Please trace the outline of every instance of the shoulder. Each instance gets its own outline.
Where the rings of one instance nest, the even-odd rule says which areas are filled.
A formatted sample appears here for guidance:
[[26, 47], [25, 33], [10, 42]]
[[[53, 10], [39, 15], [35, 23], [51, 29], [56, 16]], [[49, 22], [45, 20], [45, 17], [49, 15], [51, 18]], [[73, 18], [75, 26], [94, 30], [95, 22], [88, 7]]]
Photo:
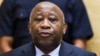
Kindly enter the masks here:
[[24, 51], [22, 50], [27, 50], [30, 46], [31, 43], [29, 43], [27, 44], [22, 46], [18, 48], [14, 49], [11, 51], [0, 55], [1, 56], [18, 56], [22, 54], [23, 54]]
[[76, 47], [72, 47], [73, 51], [73, 53], [77, 56], [77, 55], [82, 56], [97, 56], [95, 54], [89, 51], [84, 50]]
[[82, 49], [74, 46], [67, 43], [64, 44], [64, 49], [70, 51], [70, 54], [73, 56], [96, 56], [96, 54]]

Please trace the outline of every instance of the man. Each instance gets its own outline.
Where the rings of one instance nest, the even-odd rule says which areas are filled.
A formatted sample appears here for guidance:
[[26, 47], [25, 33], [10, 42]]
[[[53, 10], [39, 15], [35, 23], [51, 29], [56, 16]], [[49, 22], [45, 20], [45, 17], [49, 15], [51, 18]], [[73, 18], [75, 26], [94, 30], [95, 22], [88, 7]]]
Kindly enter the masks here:
[[63, 13], [60, 8], [55, 5], [55, 4], [48, 2], [40, 2], [42, 3], [38, 3], [34, 8], [32, 11], [30, 16], [29, 27], [30, 34], [32, 35], [33, 41], [34, 42], [25, 45], [14, 50], [0, 56], [95, 56], [94, 54], [90, 53], [80, 49], [80, 48], [75, 47], [62, 41], [63, 33], [64, 35], [67, 27], [67, 26], [65, 22]]
[[[35, 5], [39, 2], [44, 1], [42, 0], [4, 0], [4, 1], [1, 6], [0, 11], [0, 28], [1, 48], [4, 51], [2, 52], [6, 52], [18, 47], [31, 41], [32, 41], [31, 37], [28, 30], [27, 23], [28, 25], [29, 16], [30, 12]], [[85, 9], [83, 4], [81, 0], [46, 0], [52, 2], [59, 6], [62, 10], [64, 12], [66, 23], [68, 24], [68, 28], [67, 32], [64, 36], [64, 41], [65, 41], [81, 48], [85, 48], [85, 41], [86, 39], [90, 39], [90, 36], [92, 36], [92, 33], [90, 25]]]

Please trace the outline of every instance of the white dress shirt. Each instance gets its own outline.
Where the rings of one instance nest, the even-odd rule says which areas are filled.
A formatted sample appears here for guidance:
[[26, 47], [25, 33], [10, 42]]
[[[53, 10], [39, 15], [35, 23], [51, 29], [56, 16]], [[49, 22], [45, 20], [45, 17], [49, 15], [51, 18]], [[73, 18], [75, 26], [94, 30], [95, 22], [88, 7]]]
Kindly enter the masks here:
[[[57, 47], [57, 48], [50, 52], [48, 55], [53, 56], [59, 56], [59, 52], [61, 44]], [[35, 46], [36, 50], [36, 56], [41, 56], [45, 54], [39, 49], [39, 48]]]

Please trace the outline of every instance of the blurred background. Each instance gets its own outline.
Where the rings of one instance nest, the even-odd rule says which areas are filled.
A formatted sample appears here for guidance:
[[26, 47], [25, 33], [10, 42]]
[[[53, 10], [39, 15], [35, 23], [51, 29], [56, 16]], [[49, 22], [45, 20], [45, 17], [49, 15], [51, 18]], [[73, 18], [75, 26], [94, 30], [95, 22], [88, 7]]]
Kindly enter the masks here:
[[3, 0], [0, 0], [0, 5], [1, 5]]
[[89, 39], [87, 46], [88, 44], [87, 49], [88, 50], [93, 51], [93, 52], [97, 53], [97, 56], [100, 56], [100, 0], [83, 0], [84, 3], [86, 7], [90, 20], [94, 34], [93, 38], [90, 40]]
[[[83, 0], [84, 3], [86, 7], [90, 20], [91, 24], [94, 34], [93, 38], [92, 39], [88, 41], [87, 48], [87, 50], [94, 52], [98, 55], [96, 56], [100, 56], [100, 0]], [[4, 0], [0, 0], [0, 4], [2, 4], [2, 1]]]

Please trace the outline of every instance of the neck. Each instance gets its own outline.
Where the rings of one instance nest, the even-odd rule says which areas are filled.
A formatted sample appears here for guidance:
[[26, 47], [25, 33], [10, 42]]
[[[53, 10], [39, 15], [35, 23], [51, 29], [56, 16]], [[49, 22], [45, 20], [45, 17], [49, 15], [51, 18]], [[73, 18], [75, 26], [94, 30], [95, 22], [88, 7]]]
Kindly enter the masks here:
[[55, 46], [37, 46], [38, 48], [46, 54], [48, 54], [58, 47], [59, 45], [59, 44]]

